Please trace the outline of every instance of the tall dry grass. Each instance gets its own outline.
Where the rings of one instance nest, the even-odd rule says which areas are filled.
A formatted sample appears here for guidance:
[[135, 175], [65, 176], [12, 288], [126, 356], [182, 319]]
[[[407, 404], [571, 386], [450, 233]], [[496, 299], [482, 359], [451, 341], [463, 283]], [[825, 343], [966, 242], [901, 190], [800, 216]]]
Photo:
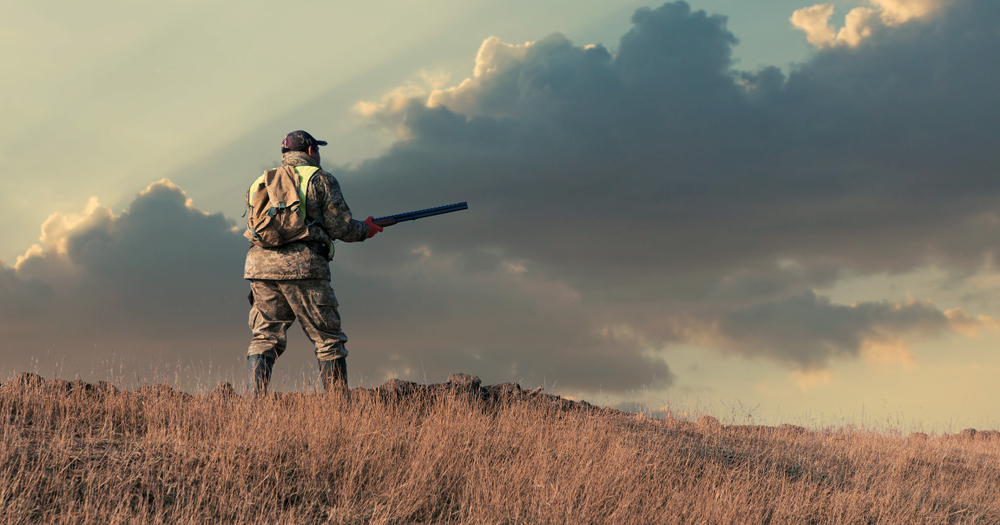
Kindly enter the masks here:
[[0, 519], [6, 523], [791, 523], [1000, 523], [1000, 441], [953, 439], [905, 439], [849, 430], [807, 432], [796, 427], [721, 427], [708, 418], [701, 424], [656, 420], [519, 392], [486, 400], [475, 391], [391, 395], [384, 390], [325, 395], [286, 394], [252, 402], [230, 395], [185, 396], [163, 388], [146, 388], [135, 394], [52, 381], [36, 386], [10, 383], [0, 388]]

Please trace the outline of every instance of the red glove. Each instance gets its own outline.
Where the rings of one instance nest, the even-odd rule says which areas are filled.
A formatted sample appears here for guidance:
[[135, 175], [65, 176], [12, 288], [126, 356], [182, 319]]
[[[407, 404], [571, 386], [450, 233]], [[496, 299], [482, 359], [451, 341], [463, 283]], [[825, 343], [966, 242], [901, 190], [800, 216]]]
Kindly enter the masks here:
[[383, 231], [383, 227], [378, 225], [373, 222], [374, 220], [373, 216], [370, 216], [363, 222], [369, 226], [367, 237], [369, 239], [375, 236], [379, 232]]

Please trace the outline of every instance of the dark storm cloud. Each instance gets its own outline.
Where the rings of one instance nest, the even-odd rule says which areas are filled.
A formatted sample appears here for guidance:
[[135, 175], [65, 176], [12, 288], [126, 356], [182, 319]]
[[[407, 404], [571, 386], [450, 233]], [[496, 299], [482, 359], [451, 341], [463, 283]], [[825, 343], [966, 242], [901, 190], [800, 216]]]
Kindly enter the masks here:
[[925, 335], [938, 335], [951, 330], [949, 317], [932, 305], [913, 301], [901, 304], [887, 302], [861, 303], [850, 306], [836, 305], [810, 291], [778, 302], [764, 303], [730, 313], [721, 320], [720, 333], [738, 343], [752, 353], [789, 362], [804, 370], [823, 368], [835, 357], [857, 357], [867, 341], [878, 341], [916, 332]]
[[[498, 245], [589, 281], [597, 273], [644, 279], [672, 271], [754, 265], [788, 255], [807, 261], [824, 257], [839, 258], [842, 265], [877, 270], [907, 270], [936, 255], [958, 265], [977, 264], [997, 230], [974, 219], [995, 209], [1000, 151], [996, 136], [1000, 108], [992, 87], [1000, 80], [997, 7], [988, 1], [964, 1], [935, 20], [883, 31], [860, 47], [823, 50], [784, 79], [776, 69], [746, 74], [731, 69], [732, 34], [725, 29], [725, 18], [691, 11], [683, 1], [637, 12], [614, 57], [601, 47], [584, 49], [555, 34], [532, 45], [523, 59], [495, 74], [486, 87], [461, 100], [464, 114], [415, 99], [401, 111], [381, 113], [380, 117], [404, 125], [412, 138], [359, 169], [359, 176], [378, 184], [380, 203], [436, 202], [442, 193], [466, 197], [480, 205], [471, 226], [483, 244]], [[468, 241], [449, 232], [440, 242]]]
[[[407, 133], [389, 153], [343, 174], [362, 182], [363, 196], [390, 208], [467, 197], [474, 211], [451, 227], [419, 231], [422, 241], [444, 250], [468, 250], [470, 245], [530, 261], [536, 269], [573, 285], [587, 300], [634, 313], [630, 321], [664, 344], [677, 334], [675, 320], [687, 315], [709, 324], [758, 304], [802, 300], [812, 289], [832, 285], [844, 269], [857, 273], [902, 272], [933, 262], [960, 273], [978, 266], [996, 248], [1000, 155], [1000, 98], [994, 95], [1000, 76], [1000, 9], [996, 2], [964, 0], [928, 20], [879, 28], [859, 46], [825, 48], [786, 75], [774, 68], [745, 72], [733, 69], [731, 50], [737, 41], [723, 18], [692, 10], [683, 1], [635, 12], [633, 28], [612, 52], [601, 46], [580, 47], [557, 33], [526, 47], [485, 42], [476, 63], [477, 75], [459, 87], [385, 105], [372, 116]], [[865, 330], [838, 313], [843, 307], [828, 305], [793, 339], [776, 334], [765, 351], [753, 333], [739, 329], [730, 334], [748, 339], [740, 351], [800, 366], [826, 362], [832, 354], [854, 355]], [[830, 340], [830, 333], [854, 334]]]
[[[33, 352], [11, 352], [4, 366], [10, 371], [25, 370], [38, 355], [37, 349], [55, 346], [75, 364], [109, 357], [92, 348], [114, 346], [119, 353], [196, 363], [207, 361], [210, 347], [217, 361], [237, 362], [248, 344], [246, 284], [241, 275], [247, 243], [230, 219], [198, 211], [179, 187], [161, 180], [136, 197], [127, 211], [117, 215], [93, 202], [83, 217], [74, 219], [55, 215], [44, 224], [42, 242], [18, 261], [14, 268], [0, 266], [0, 304], [5, 305], [0, 323], [8, 343], [37, 350]], [[346, 331], [361, 342], [351, 344], [353, 365], [378, 381], [393, 374], [439, 382], [458, 370], [474, 371], [490, 382], [521, 380], [535, 385], [549, 378], [562, 378], [563, 386], [628, 388], [653, 373], [668, 385], [673, 375], [661, 360], [647, 358], [599, 333], [588, 320], [592, 314], [576, 304], [571, 290], [521, 277], [522, 269], [483, 254], [479, 262], [433, 256], [427, 248], [394, 261], [392, 272], [372, 274], [370, 269], [351, 267], [349, 258], [339, 270]], [[282, 360], [282, 372], [314, 368], [311, 345], [299, 340]], [[454, 270], [460, 267], [467, 278], [454, 278]], [[590, 384], [595, 370], [601, 370], [601, 379]]]
[[0, 265], [0, 311], [4, 320], [20, 322], [42, 312], [42, 305], [49, 301], [53, 295], [52, 287], [40, 279], [34, 278], [23, 279], [18, 277], [16, 271], [12, 268]]
[[0, 322], [11, 350], [3, 366], [8, 370], [24, 369], [25, 363], [37, 358], [40, 351], [53, 348], [75, 363], [88, 363], [108, 355], [97, 355], [95, 347], [114, 347], [117, 352], [138, 355], [166, 346], [169, 361], [200, 359], [205, 349], [213, 345], [224, 346], [233, 336], [243, 338], [245, 313], [241, 298], [247, 287], [238, 274], [246, 244], [232, 230], [233, 224], [220, 214], [208, 215], [190, 205], [181, 189], [162, 180], [138, 195], [127, 211], [119, 215], [93, 201], [83, 216], [75, 219], [54, 215], [44, 224], [41, 242], [22, 256], [14, 267], [0, 267], [5, 314]]
[[345, 267], [336, 283], [338, 294], [351, 300], [342, 300], [350, 334], [357, 342], [351, 355], [374, 376], [392, 373], [412, 379], [438, 381], [458, 370], [472, 371], [487, 381], [518, 381], [535, 385], [557, 381], [566, 388], [620, 390], [636, 388], [654, 374], [665, 386], [673, 382], [673, 373], [659, 357], [643, 355], [644, 346], [635, 340], [626, 340], [602, 330], [606, 325], [599, 310], [582, 305], [574, 292], [564, 286], [521, 273], [520, 269], [503, 268], [469, 272], [463, 261], [423, 254], [403, 264], [396, 264], [392, 272], [379, 271], [365, 280], [355, 268]]

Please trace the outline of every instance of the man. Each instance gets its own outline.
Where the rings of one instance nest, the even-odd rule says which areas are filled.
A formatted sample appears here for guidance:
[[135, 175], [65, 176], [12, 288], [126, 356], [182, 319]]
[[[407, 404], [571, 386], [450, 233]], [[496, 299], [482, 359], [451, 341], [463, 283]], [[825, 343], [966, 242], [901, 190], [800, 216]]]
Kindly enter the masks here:
[[292, 166], [299, 177], [306, 177], [304, 206], [309, 235], [304, 239], [271, 248], [252, 245], [246, 257], [245, 276], [251, 283], [249, 324], [253, 332], [253, 338], [248, 350], [248, 365], [255, 395], [266, 392], [274, 362], [286, 349], [286, 330], [297, 318], [305, 333], [315, 346], [322, 382], [326, 391], [347, 386], [346, 347], [347, 336], [342, 332], [337, 300], [330, 283], [329, 259], [332, 255], [333, 241], [362, 242], [383, 230], [369, 217], [365, 222], [353, 219], [336, 179], [320, 168], [319, 146], [325, 146], [328, 142], [315, 140], [309, 133], [299, 130], [290, 133], [282, 140], [282, 166]]

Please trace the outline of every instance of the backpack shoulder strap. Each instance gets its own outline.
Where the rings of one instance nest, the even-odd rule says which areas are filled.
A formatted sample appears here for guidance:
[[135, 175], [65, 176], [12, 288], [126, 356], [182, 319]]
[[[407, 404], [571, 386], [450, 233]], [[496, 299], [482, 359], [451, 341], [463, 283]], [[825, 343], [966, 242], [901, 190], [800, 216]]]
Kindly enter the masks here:
[[319, 168], [314, 166], [295, 166], [294, 169], [298, 179], [298, 186], [300, 199], [299, 214], [310, 224], [317, 222], [315, 219], [311, 220], [307, 217], [308, 187], [313, 178], [314, 174], [319, 171]]
[[260, 187], [265, 183], [267, 179], [269, 174], [277, 170], [275, 169], [266, 171], [254, 181], [254, 182], [249, 188], [247, 192], [246, 197], [247, 206], [252, 208], [251, 203], [255, 194]]

